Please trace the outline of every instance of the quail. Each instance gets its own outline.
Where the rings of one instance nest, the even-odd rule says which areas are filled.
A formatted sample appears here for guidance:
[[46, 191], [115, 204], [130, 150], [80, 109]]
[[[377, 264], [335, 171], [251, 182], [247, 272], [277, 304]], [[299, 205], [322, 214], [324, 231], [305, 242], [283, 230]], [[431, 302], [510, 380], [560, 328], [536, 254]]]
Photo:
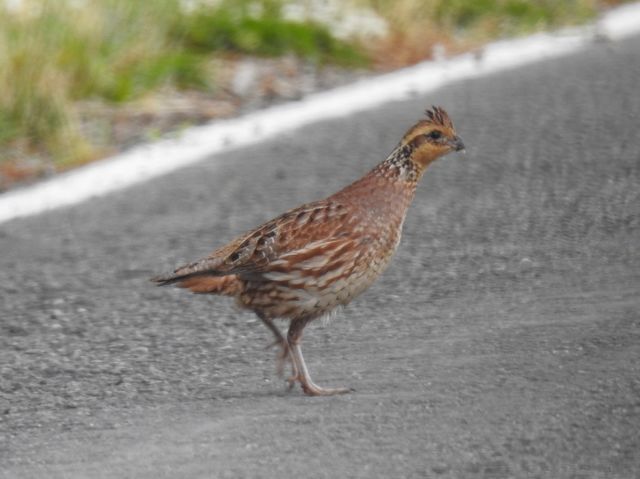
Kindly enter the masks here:
[[[279, 348], [279, 370], [285, 361], [291, 361], [292, 375], [288, 380], [290, 387], [299, 382], [305, 394], [316, 396], [348, 393], [350, 388], [322, 388], [312, 381], [301, 351], [301, 340], [305, 326], [347, 304], [371, 285], [387, 267], [400, 241], [403, 223], [419, 181], [428, 166], [437, 159], [451, 152], [464, 150], [464, 145], [446, 111], [438, 106], [426, 111], [426, 116], [409, 129], [389, 156], [364, 176], [329, 197], [294, 208], [231, 241], [200, 260], [177, 268], [173, 273], [152, 278], [159, 285], [176, 284], [195, 293], [224, 295], [234, 297], [238, 305], [254, 312], [271, 331]], [[275, 320], [288, 321], [286, 336], [281, 331]]]

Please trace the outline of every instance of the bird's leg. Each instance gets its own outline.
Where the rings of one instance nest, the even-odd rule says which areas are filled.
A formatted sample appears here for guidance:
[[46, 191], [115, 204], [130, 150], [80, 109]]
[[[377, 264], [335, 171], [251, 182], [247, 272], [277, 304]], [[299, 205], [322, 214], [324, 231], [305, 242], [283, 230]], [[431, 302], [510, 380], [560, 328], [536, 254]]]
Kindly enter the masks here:
[[[276, 364], [277, 372], [279, 376], [283, 375], [285, 361], [291, 358], [289, 345], [286, 339], [279, 329], [275, 324], [272, 319], [259, 313], [258, 316], [265, 325], [271, 330], [275, 337], [275, 341], [267, 347], [270, 348], [277, 345], [281, 348], [276, 358]], [[295, 362], [291, 359], [292, 368], [292, 375], [287, 380], [290, 389], [292, 388], [298, 375], [298, 373]]]
[[352, 392], [354, 390], [347, 388], [322, 388], [316, 385], [312, 380], [309, 373], [301, 351], [300, 343], [302, 336], [302, 330], [308, 321], [304, 320], [294, 320], [291, 324], [288, 333], [287, 339], [292, 360], [297, 371], [297, 376], [293, 379], [300, 382], [302, 388], [305, 394], [312, 396], [327, 396]]

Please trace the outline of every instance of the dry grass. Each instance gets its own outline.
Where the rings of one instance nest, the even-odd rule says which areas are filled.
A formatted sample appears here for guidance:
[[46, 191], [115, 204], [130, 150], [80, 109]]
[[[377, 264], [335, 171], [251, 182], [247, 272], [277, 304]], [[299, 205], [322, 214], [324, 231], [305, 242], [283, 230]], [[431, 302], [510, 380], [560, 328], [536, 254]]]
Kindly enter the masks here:
[[583, 23], [595, 17], [601, 10], [625, 2], [623, 0], [409, 0], [354, 0], [360, 5], [370, 7], [389, 22], [389, 33], [387, 37], [370, 45], [377, 66], [384, 70], [415, 63], [434, 56], [434, 50], [453, 54], [473, 48], [494, 39], [520, 35], [542, 30]]

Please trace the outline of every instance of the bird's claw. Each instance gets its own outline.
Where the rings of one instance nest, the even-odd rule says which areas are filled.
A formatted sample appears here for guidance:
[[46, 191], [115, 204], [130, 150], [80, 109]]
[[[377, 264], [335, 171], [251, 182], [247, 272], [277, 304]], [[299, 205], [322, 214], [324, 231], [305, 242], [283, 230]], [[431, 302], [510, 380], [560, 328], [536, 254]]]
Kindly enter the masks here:
[[309, 384], [301, 383], [303, 391], [306, 395], [313, 396], [330, 396], [335, 395], [348, 394], [356, 391], [351, 388], [322, 388], [314, 384]]

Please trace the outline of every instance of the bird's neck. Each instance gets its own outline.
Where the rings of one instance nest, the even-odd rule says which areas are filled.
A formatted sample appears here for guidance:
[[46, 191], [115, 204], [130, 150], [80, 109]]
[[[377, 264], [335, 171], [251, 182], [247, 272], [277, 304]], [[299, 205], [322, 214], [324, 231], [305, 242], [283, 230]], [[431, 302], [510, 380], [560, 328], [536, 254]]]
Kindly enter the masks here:
[[406, 144], [401, 144], [396, 147], [386, 159], [375, 167], [367, 176], [379, 176], [387, 179], [393, 182], [400, 182], [406, 184], [414, 184], [414, 190], [416, 185], [423, 173], [423, 169], [411, 159], [413, 153], [412, 148]]
[[367, 174], [344, 189], [338, 194], [349, 196], [351, 202], [357, 201], [362, 208], [376, 211], [389, 210], [394, 216], [398, 214], [403, 217], [414, 196], [417, 184], [423, 172], [410, 158], [410, 149], [405, 146], [400, 145], [391, 153], [387, 159], [379, 164]]

